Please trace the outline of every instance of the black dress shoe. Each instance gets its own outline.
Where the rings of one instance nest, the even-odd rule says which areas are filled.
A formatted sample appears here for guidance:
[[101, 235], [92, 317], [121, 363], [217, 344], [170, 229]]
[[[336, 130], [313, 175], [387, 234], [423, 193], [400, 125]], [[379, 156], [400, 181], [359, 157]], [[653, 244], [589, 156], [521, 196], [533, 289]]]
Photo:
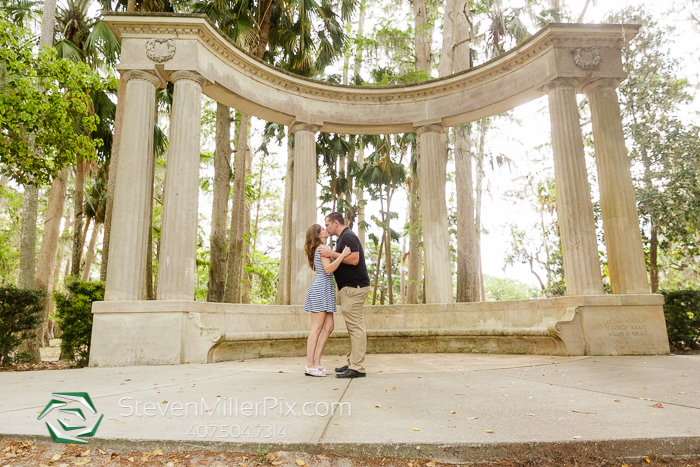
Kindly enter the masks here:
[[337, 378], [354, 378], [365, 377], [367, 373], [362, 373], [352, 369], [348, 369], [348, 370], [344, 372], [338, 373], [336, 375]]
[[348, 366], [346, 365], [343, 366], [338, 368], [335, 368], [335, 372], [338, 373], [342, 373], [348, 370]]

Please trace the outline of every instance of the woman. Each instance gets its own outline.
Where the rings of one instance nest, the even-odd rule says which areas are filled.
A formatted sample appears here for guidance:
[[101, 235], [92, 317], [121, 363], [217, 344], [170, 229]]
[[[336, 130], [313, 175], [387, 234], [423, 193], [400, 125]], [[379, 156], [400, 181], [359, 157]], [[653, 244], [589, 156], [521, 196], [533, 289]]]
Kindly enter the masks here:
[[310, 268], [316, 271], [316, 277], [307, 294], [302, 310], [312, 312], [312, 326], [307, 343], [307, 360], [305, 371], [306, 376], [322, 377], [330, 374], [321, 364], [321, 356], [330, 335], [334, 328], [334, 322], [333, 315], [336, 311], [335, 292], [333, 273], [341, 263], [344, 258], [352, 252], [347, 246], [338, 258], [332, 262], [329, 258], [321, 258], [318, 251], [318, 247], [326, 243], [329, 236], [328, 232], [319, 225], [314, 223], [307, 231], [304, 248]]

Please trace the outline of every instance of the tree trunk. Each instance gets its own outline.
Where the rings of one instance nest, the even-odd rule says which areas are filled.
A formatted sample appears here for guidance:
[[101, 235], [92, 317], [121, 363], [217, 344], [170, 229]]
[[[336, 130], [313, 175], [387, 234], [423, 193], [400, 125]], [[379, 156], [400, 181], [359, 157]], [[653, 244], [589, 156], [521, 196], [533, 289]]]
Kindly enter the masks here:
[[385, 267], [387, 279], [387, 284], [389, 304], [394, 304], [393, 289], [393, 284], [391, 266], [392, 268], [391, 245], [390, 214], [391, 193], [389, 183], [387, 186], [386, 191], [387, 201], [385, 223], [385, 233], [386, 237], [385, 246], [386, 250]]
[[478, 272], [481, 301], [485, 301], [485, 294], [482, 268], [480, 236], [481, 238], [481, 203], [483, 188], [482, 189], [484, 175], [483, 162], [485, 146], [486, 126], [486, 119], [479, 120], [479, 127], [480, 137], [476, 160], [476, 191], [475, 214], [474, 222], [476, 230], [476, 252], [478, 263]]
[[[357, 207], [358, 231], [358, 236], [361, 244], [364, 250], [366, 238], [366, 233], [364, 225], [365, 219], [365, 215], [363, 191], [362, 187], [358, 185], [355, 192]], [[361, 136], [359, 139], [360, 145], [358, 151], [357, 163], [361, 168], [365, 162], [364, 147], [364, 142]]]
[[85, 258], [85, 263], [83, 267], [81, 278], [83, 280], [89, 280], [89, 276], [92, 263], [94, 259], [96, 244], [97, 239], [101, 233], [102, 229], [102, 224], [96, 224], [93, 228], [93, 230], [87, 252]]
[[261, 22], [261, 26], [260, 33], [257, 46], [257, 49], [255, 54], [258, 58], [263, 59], [266, 48], [268, 41], [268, 37], [270, 29], [271, 21], [272, 0], [265, 0], [263, 7], [263, 18]]
[[60, 228], [65, 200], [69, 169], [63, 169], [54, 181], [50, 188], [44, 224], [44, 228], [35, 279], [35, 287], [46, 293], [47, 297], [43, 301], [43, 313], [41, 329], [41, 345], [45, 345], [49, 342], [45, 338], [47, 332], [48, 318], [52, 301], [49, 295], [55, 273], [60, 235]]
[[[28, 289], [35, 289], [35, 265], [37, 226], [38, 198], [38, 187], [34, 185], [25, 185], [22, 220], [20, 252], [19, 288]], [[29, 363], [41, 363], [41, 357], [37, 338], [25, 341], [20, 345], [18, 350], [22, 352], [30, 352]]]
[[373, 292], [372, 305], [376, 305], [377, 295], [378, 282], [379, 276], [379, 272], [381, 268], [381, 260], [382, 256], [385, 237], [383, 234], [378, 249], [378, 254], [375, 272]]
[[353, 229], [356, 216], [355, 205], [352, 198], [353, 190], [352, 178], [350, 175], [351, 167], [355, 159], [357, 137], [354, 135], [349, 135], [349, 144], [350, 148], [347, 159], [347, 163], [345, 169], [345, 174], [347, 181], [346, 190], [344, 196], [347, 203], [347, 207], [345, 213], [345, 221], [347, 226], [351, 229]]
[[214, 156], [214, 171], [213, 196], [209, 277], [209, 281], [206, 300], [210, 302], [223, 302], [225, 282], [227, 247], [226, 243], [228, 203], [230, 189], [231, 173], [230, 163], [231, 157], [230, 129], [231, 125], [230, 108], [217, 102], [216, 119], [216, 144]]
[[467, 125], [459, 125], [453, 129], [455, 137], [456, 192], [457, 200], [457, 302], [475, 302], [480, 300], [478, 264], [476, 239], [477, 233], [474, 220], [474, 202], [473, 198], [471, 142], [469, 137], [470, 129]]
[[230, 233], [229, 252], [227, 260], [227, 275], [224, 296], [224, 303], [240, 303], [241, 297], [241, 275], [244, 251], [243, 246], [244, 241], [243, 237], [245, 225], [245, 178], [247, 147], [247, 133], [249, 118], [247, 114], [241, 113], [236, 149], [234, 173], [234, 190], [232, 204], [231, 228]]
[[80, 267], [82, 255], [83, 241], [82, 231], [83, 227], [83, 218], [84, 214], [83, 205], [85, 178], [85, 165], [82, 156], [78, 154], [75, 168], [74, 189], [73, 200], [74, 204], [73, 243], [71, 275], [78, 277], [80, 274]]
[[[27, 185], [24, 191], [20, 250], [19, 288], [33, 289], [36, 287], [35, 278], [36, 272], [35, 268], [36, 250], [36, 232], [38, 212], [38, 186]], [[54, 41], [56, 0], [45, 0], [43, 7], [41, 32], [39, 46], [52, 46]], [[39, 348], [40, 340], [42, 335], [39, 330], [35, 337], [27, 341], [19, 348], [23, 351], [27, 351], [31, 354], [30, 363], [41, 363], [41, 358]], [[33, 138], [30, 138], [30, 143], [33, 148]], [[46, 301], [51, 301], [47, 297]]]
[[651, 223], [650, 250], [649, 256], [650, 262], [650, 279], [651, 293], [657, 293], [659, 285], [658, 262], [658, 228], [655, 220], [652, 216]]
[[[243, 279], [241, 286], [241, 303], [250, 303], [250, 291], [252, 287], [251, 278], [250, 274], [246, 270], [245, 265], [250, 264], [250, 246], [251, 216], [251, 211], [249, 202], [244, 202], [244, 216], [243, 247], [243, 262], [241, 266], [241, 276]], [[246, 154], [246, 177], [250, 176], [252, 161], [252, 154], [249, 147], [247, 147]]]
[[[410, 179], [409, 186], [409, 247], [408, 270], [408, 283], [407, 287], [406, 300], [408, 304], [418, 304], [418, 293], [420, 286], [422, 274], [422, 267], [421, 254], [419, 245], [421, 241], [420, 206], [419, 191], [419, 180], [416, 172], [413, 172]], [[414, 157], [417, 157], [417, 151], [414, 147]], [[414, 160], [409, 166], [413, 167], [416, 165]]]
[[126, 81], [122, 78], [119, 84], [117, 96], [117, 103], [114, 124], [114, 131], [109, 166], [106, 201], [104, 231], [100, 271], [100, 281], [106, 280], [111, 232], [111, 226], [114, 196], [114, 192], [116, 185], [116, 177], [119, 154], [121, 135], [121, 131], [124, 114], [126, 91]]
[[277, 304], [282, 305], [286, 305], [290, 304], [291, 271], [292, 233], [292, 228], [291, 215], [293, 196], [293, 172], [294, 154], [292, 141], [293, 135], [288, 132], [288, 154], [285, 181], [285, 191], [281, 255], [278, 289]]
[[34, 185], [26, 185], [23, 197], [23, 206], [21, 236], [19, 278], [19, 288], [34, 289], [36, 247], [38, 200], [38, 187]]
[[404, 236], [402, 247], [401, 265], [400, 276], [400, 304], [407, 304], [406, 297], [406, 269], [404, 263], [407, 252], [406, 249], [406, 239]]
[[416, 54], [415, 65], [416, 71], [425, 73], [430, 76], [431, 58], [430, 49], [432, 38], [432, 27], [428, 20], [428, 15], [425, 0], [413, 0], [414, 25], [415, 35], [415, 56]]

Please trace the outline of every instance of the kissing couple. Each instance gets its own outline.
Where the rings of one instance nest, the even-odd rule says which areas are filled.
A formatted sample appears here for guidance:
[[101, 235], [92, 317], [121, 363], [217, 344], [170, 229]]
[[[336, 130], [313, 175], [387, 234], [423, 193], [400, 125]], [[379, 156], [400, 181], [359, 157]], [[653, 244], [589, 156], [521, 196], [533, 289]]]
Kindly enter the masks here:
[[[316, 277], [307, 294], [302, 310], [312, 313], [312, 325], [307, 344], [307, 360], [305, 370], [306, 376], [323, 377], [331, 373], [321, 365], [321, 356], [334, 327], [334, 314], [336, 310], [336, 302], [334, 276], [340, 296], [340, 305], [350, 339], [350, 351], [347, 355], [347, 364], [335, 369], [337, 378], [353, 378], [366, 376], [364, 365], [366, 350], [366, 333], [363, 315], [363, 307], [369, 292], [370, 282], [366, 267], [363, 248], [358, 237], [345, 223], [344, 216], [336, 211], [325, 217], [325, 228], [317, 224], [310, 225], [306, 233], [304, 248], [309, 267], [316, 272]], [[330, 236], [338, 236], [335, 251], [325, 244]]]

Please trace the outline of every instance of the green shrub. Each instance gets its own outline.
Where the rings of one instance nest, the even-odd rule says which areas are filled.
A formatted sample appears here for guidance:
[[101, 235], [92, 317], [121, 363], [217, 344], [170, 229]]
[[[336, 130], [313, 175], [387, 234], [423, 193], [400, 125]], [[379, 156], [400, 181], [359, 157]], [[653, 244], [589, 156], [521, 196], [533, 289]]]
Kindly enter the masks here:
[[694, 349], [700, 348], [697, 341], [700, 341], [700, 290], [692, 289], [683, 289], [674, 291], [659, 291], [664, 295], [665, 299], [664, 311], [669, 341], [670, 344], [676, 347], [688, 346]]
[[64, 295], [58, 292], [54, 293], [54, 299], [56, 303], [56, 316], [58, 323], [62, 330], [61, 352], [62, 358], [75, 362], [78, 367], [88, 366], [93, 319], [91, 308], [94, 301], [102, 301], [104, 296], [104, 282], [90, 281], [84, 281], [70, 276], [65, 283], [69, 293]]
[[33, 337], [36, 330], [41, 323], [43, 306], [41, 302], [45, 296], [44, 292], [38, 290], [20, 289], [11, 285], [0, 287], [0, 364], [5, 365], [16, 363], [22, 357], [15, 351], [23, 340]]

